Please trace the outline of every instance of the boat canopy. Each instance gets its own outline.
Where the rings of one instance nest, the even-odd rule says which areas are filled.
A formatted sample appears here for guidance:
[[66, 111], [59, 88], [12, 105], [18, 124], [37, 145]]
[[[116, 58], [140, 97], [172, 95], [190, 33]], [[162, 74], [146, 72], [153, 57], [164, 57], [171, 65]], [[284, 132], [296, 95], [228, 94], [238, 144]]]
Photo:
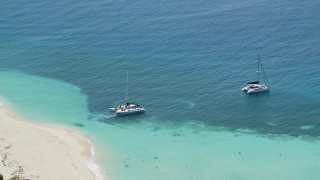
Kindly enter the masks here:
[[259, 81], [254, 81], [253, 82], [249, 82], [246, 84], [259, 84]]
[[131, 102], [126, 102], [126, 105], [137, 105], [139, 103]]

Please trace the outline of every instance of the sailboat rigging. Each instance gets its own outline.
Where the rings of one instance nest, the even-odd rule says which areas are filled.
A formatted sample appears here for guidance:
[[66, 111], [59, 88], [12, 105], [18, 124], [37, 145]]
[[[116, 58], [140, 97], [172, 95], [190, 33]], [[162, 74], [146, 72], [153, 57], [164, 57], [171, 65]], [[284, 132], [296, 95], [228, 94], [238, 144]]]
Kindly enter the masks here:
[[126, 91], [125, 104], [122, 105], [118, 105], [113, 108], [109, 108], [111, 111], [112, 112], [119, 116], [124, 115], [128, 115], [132, 114], [143, 113], [145, 112], [145, 108], [144, 108], [139, 104], [131, 102], [128, 101], [128, 85], [129, 81], [128, 70], [127, 72], [127, 78]]
[[[269, 86], [269, 82], [266, 74], [259, 56], [258, 56], [257, 73], [257, 81], [249, 82], [246, 84], [248, 85], [243, 88], [242, 87], [242, 91], [246, 91], [248, 94], [260, 92], [264, 92], [269, 91], [270, 87]], [[260, 76], [262, 76], [264, 83], [262, 84], [260, 84]]]

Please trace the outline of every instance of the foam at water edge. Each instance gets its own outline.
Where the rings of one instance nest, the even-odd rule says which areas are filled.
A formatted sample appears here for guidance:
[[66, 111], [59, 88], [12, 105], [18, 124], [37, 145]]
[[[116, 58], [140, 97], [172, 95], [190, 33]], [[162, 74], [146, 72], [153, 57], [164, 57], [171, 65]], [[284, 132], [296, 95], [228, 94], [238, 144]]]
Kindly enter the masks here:
[[105, 174], [103, 170], [101, 168], [96, 162], [95, 157], [94, 159], [95, 154], [95, 150], [94, 145], [93, 147], [90, 141], [89, 142], [91, 146], [91, 156], [90, 158], [85, 164], [91, 172], [95, 175], [95, 179], [98, 180], [105, 180], [106, 175]]

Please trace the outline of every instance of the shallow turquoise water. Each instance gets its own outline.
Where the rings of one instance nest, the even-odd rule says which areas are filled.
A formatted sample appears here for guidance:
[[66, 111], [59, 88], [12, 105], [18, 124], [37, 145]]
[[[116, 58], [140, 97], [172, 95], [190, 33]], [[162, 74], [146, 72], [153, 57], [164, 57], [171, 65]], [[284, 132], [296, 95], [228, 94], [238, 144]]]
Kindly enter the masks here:
[[87, 107], [87, 96], [78, 88], [60, 81], [29, 75], [16, 71], [0, 71], [1, 76], [0, 80], [2, 85], [1, 94], [3, 96], [15, 105], [17, 113], [35, 121], [44, 122], [70, 124], [87, 122], [87, 117], [89, 114]]

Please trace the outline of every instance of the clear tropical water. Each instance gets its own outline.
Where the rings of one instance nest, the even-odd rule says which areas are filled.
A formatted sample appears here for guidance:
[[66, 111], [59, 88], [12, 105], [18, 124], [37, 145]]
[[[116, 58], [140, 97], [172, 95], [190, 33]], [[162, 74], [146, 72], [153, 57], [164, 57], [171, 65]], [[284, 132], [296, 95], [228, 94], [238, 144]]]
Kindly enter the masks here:
[[[174, 2], [165, 1], [81, 1], [4, 1], [0, 2], [0, 93], [14, 105], [21, 116], [37, 121], [62, 124], [80, 129], [91, 137], [96, 147], [97, 154], [109, 179], [275, 179], [317, 179], [320, 159], [319, 152], [320, 113], [319, 58], [320, 1], [283, 1], [279, 2], [261, 1], [184, 1]], [[147, 114], [122, 118], [115, 118], [107, 113], [107, 109], [125, 101], [126, 70], [129, 71], [129, 99], [140, 102], [147, 108]], [[240, 90], [248, 81], [255, 80], [256, 58], [259, 53], [270, 81], [271, 89], [269, 93], [249, 96]]]

